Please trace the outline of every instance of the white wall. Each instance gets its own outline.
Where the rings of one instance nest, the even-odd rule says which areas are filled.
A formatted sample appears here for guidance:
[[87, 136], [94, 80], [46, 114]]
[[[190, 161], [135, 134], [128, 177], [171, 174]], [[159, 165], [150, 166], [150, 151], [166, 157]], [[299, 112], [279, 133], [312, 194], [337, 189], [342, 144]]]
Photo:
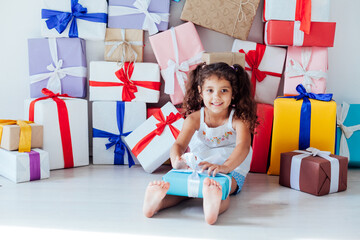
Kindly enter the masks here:
[[[0, 9], [0, 24], [2, 33], [0, 39], [0, 119], [23, 119], [23, 100], [29, 97], [28, 63], [27, 44], [27, 38], [41, 37], [40, 30], [41, 4], [42, 0], [18, 0], [16, 1], [2, 1]], [[356, 43], [360, 37], [360, 29], [357, 25], [357, 12], [360, 8], [360, 0], [331, 0], [331, 16], [332, 20], [337, 22], [335, 42], [335, 47], [329, 50], [329, 68], [328, 91], [334, 93], [334, 98], [339, 102], [345, 100], [351, 103], [360, 103], [360, 96], [357, 92], [360, 88], [360, 45]], [[233, 38], [198, 26], [197, 28], [206, 51], [230, 51], [233, 42]], [[261, 15], [263, 4], [262, 0], [254, 22], [248, 40], [262, 43], [263, 25], [261, 21]], [[87, 60], [102, 60], [104, 44], [100, 41], [87, 41]], [[175, 26], [182, 23], [179, 17], [185, 0], [178, 3], [171, 1], [171, 16], [170, 25]], [[148, 62], [156, 62], [150, 45], [147, 39], [144, 60]], [[169, 99], [167, 95], [163, 94], [158, 105], [160, 106]]]

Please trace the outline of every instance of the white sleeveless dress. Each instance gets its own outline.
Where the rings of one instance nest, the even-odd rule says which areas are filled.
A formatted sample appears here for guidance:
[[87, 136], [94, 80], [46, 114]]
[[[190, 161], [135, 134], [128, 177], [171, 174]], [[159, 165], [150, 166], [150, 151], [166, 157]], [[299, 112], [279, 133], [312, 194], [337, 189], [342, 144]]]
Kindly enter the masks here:
[[[230, 114], [227, 122], [223, 125], [219, 126], [215, 128], [208, 127], [204, 120], [204, 106], [200, 110], [200, 126], [193, 136], [189, 144], [190, 151], [193, 153], [203, 161], [207, 161], [211, 163], [216, 164], [222, 165], [226, 161], [233, 151], [236, 145], [236, 131], [233, 129], [232, 124], [233, 116], [235, 111], [233, 108]], [[246, 176], [250, 169], [250, 164], [252, 156], [252, 150], [251, 146], [249, 152], [246, 158], [232, 173], [232, 175], [238, 184], [238, 188], [236, 193], [240, 192]]]

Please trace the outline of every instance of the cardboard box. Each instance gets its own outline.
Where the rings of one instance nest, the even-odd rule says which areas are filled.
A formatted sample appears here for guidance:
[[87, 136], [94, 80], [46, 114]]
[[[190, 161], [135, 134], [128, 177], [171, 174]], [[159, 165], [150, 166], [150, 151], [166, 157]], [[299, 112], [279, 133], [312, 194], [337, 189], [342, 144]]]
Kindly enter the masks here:
[[233, 37], [239, 39], [246, 40], [249, 34], [260, 0], [250, 0], [246, 2], [241, 2], [234, 0], [186, 0], [180, 19], [185, 21], [189, 21], [201, 26]]
[[[3, 126], [2, 127], [2, 136], [0, 140], [0, 147], [7, 150], [11, 151], [20, 149], [19, 148], [21, 130], [19, 125], [5, 125]], [[38, 124], [32, 123], [28, 124], [31, 128], [31, 148], [42, 148], [43, 144], [43, 126]]]
[[245, 67], [245, 54], [237, 52], [213, 52], [209, 53], [203, 53], [202, 57], [202, 61], [203, 61], [207, 64], [215, 63], [220, 62], [224, 62], [231, 66], [235, 64], [239, 64], [240, 66]]
[[123, 62], [143, 62], [144, 38], [144, 31], [135, 29], [118, 29], [106, 28], [105, 42], [104, 61]]

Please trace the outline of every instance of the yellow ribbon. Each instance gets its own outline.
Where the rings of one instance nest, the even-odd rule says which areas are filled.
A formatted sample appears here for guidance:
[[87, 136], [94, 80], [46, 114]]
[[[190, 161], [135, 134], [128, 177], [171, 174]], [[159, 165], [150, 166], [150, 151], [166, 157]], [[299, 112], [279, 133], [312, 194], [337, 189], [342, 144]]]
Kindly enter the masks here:
[[20, 128], [20, 134], [19, 147], [18, 151], [21, 152], [30, 152], [31, 150], [31, 126], [28, 124], [33, 123], [32, 121], [14, 120], [1, 120], [0, 118], [0, 145], [1, 143], [3, 128], [3, 126], [8, 125], [18, 125]]

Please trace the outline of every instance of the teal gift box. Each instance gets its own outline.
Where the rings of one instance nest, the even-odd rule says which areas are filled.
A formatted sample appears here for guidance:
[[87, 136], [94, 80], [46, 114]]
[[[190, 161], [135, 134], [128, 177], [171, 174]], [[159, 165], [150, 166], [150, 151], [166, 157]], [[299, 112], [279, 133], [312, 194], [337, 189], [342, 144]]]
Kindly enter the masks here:
[[[204, 179], [207, 177], [216, 181], [222, 186], [222, 200], [225, 200], [228, 196], [230, 192], [231, 188], [231, 179], [232, 175], [231, 173], [227, 174], [218, 174], [214, 177], [208, 176], [207, 172], [202, 173], [196, 172], [192, 170], [178, 170], [172, 169], [162, 177], [163, 180], [170, 183], [170, 187], [167, 193], [168, 195], [172, 195], [192, 197], [203, 198], [202, 192]], [[199, 177], [196, 181], [193, 177], [195, 174]]]
[[350, 104], [343, 102], [341, 106], [338, 106], [337, 113], [337, 129], [336, 136], [337, 134], [336, 143], [336, 154], [343, 156], [348, 157], [349, 161], [349, 167], [360, 167], [360, 150], [359, 146], [360, 142], [360, 104]]

